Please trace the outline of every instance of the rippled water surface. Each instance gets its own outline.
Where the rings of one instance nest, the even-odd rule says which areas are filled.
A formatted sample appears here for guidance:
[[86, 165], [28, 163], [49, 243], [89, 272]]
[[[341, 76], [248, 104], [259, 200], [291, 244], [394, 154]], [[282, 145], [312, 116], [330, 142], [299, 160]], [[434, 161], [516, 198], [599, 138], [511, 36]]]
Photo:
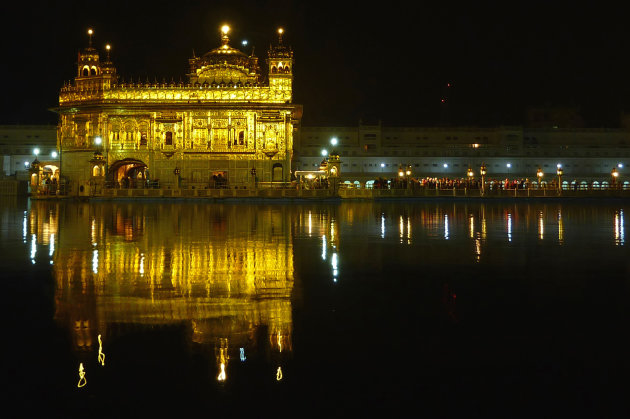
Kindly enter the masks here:
[[443, 201], [280, 204], [132, 202], [44, 202], [5, 198], [0, 204], [0, 265], [6, 318], [4, 375], [10, 385], [9, 397], [19, 401], [25, 416], [44, 408], [51, 417], [143, 417], [151, 413], [298, 416], [379, 413], [399, 417], [410, 407], [416, 415], [472, 417], [494, 415], [506, 417], [595, 416], [625, 413], [629, 378], [630, 262], [625, 224], [630, 208], [627, 202], [522, 201], [516, 202]]

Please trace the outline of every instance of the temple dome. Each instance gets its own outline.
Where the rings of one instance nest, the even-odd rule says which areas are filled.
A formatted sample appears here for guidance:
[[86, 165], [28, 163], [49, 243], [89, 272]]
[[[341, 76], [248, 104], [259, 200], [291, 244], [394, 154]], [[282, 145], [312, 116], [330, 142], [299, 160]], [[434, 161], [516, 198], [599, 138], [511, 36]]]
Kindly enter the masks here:
[[237, 49], [229, 45], [229, 39], [228, 35], [230, 28], [224, 25], [221, 29], [221, 46], [206, 53], [201, 57], [190, 59], [191, 71], [191, 82], [199, 84], [217, 82], [239, 82], [243, 83], [250, 82], [255, 82], [257, 78], [257, 59], [253, 56], [249, 56]]

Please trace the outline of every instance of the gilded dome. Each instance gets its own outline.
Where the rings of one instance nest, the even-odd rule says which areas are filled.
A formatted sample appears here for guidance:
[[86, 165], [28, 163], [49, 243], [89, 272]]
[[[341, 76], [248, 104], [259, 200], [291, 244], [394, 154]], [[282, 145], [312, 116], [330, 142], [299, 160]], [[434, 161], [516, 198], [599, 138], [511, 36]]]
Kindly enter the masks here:
[[201, 57], [191, 59], [191, 81], [200, 83], [207, 82], [250, 81], [254, 81], [257, 77], [257, 58], [249, 56], [237, 49], [230, 46], [228, 34], [230, 29], [227, 25], [221, 28], [221, 46], [206, 53]]

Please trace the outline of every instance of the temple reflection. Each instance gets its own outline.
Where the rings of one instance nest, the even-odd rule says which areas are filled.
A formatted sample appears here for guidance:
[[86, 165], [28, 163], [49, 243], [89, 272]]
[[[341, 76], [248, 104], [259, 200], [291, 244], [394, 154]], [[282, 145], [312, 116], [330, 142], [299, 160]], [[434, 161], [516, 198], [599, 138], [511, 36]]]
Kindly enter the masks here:
[[[49, 245], [54, 259], [53, 274], [56, 284], [56, 321], [71, 330], [74, 348], [78, 353], [91, 354], [104, 364], [102, 339], [111, 342], [126, 331], [147, 329], [157, 325], [183, 325], [189, 332], [190, 344], [208, 348], [208, 354], [215, 353], [218, 381], [226, 381], [230, 359], [244, 359], [244, 353], [253, 354], [261, 344], [284, 356], [292, 351], [292, 330], [293, 254], [290, 218], [281, 207], [257, 208], [248, 206], [99, 203], [101, 204], [69, 203], [60, 208], [59, 204], [36, 202], [29, 213], [29, 231], [32, 235], [31, 255], [34, 260], [38, 245]], [[259, 338], [261, 331], [268, 336], [267, 343]]]

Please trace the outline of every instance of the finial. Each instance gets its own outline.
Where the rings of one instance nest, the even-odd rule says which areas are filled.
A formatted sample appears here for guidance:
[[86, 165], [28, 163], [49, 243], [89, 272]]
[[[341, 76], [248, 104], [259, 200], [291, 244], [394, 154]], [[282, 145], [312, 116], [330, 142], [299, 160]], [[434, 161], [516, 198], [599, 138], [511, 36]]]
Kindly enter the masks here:
[[278, 28], [277, 33], [278, 31], [278, 40], [280, 46], [282, 43], [282, 36], [284, 32], [284, 29], [282, 28]]
[[91, 49], [92, 45], [92, 39], [93, 31], [90, 27], [87, 32], [89, 36], [89, 46]]
[[230, 27], [226, 24], [221, 27], [221, 31], [222, 35], [221, 37], [222, 43], [223, 46], [227, 46], [227, 45], [229, 41], [228, 33], [230, 32]]

